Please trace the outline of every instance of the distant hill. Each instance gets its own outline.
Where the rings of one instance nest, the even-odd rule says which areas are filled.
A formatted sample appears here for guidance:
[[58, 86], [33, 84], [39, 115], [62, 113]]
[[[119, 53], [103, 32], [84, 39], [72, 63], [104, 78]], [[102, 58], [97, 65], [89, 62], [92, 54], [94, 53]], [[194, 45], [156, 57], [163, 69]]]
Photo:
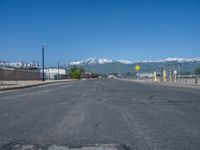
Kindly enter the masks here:
[[120, 74], [127, 74], [128, 72], [132, 73], [136, 72], [134, 68], [137, 64], [141, 66], [141, 70], [138, 72], [145, 73], [151, 73], [155, 70], [159, 73], [164, 67], [168, 72], [171, 68], [171, 70], [175, 70], [179, 71], [179, 67], [182, 74], [189, 73], [193, 73], [195, 69], [195, 68], [200, 67], [200, 58], [169, 58], [157, 60], [147, 60], [139, 62], [134, 62], [127, 60], [115, 60], [102, 58], [96, 59], [98, 58], [89, 58], [89, 59], [78, 61], [71, 62], [70, 64], [66, 65], [69, 70], [73, 65], [82, 66], [83, 66], [85, 70], [89, 72], [93, 72], [103, 74], [115, 73]]

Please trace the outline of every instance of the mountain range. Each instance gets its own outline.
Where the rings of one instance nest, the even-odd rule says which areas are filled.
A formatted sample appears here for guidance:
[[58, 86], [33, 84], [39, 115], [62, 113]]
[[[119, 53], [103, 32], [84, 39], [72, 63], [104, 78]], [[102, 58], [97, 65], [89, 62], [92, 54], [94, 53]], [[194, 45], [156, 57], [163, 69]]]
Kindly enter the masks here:
[[200, 61], [200, 57], [194, 58], [178, 58], [172, 57], [174, 58], [168, 58], [156, 60], [151, 60], [137, 61], [133, 62], [133, 61], [123, 59], [121, 60], [116, 60], [104, 58], [100, 58], [92, 57], [84, 60], [78, 61], [74, 61], [68, 64], [71, 65], [81, 65], [98, 64], [102, 64], [115, 63], [128, 64], [141, 63], [158, 62], [198, 62]]
[[93, 57], [95, 58], [90, 58], [83, 60], [78, 61], [74, 61], [68, 64], [66, 68], [71, 68], [73, 65], [80, 66], [84, 67], [85, 71], [89, 72], [93, 72], [103, 74], [115, 73], [120, 74], [134, 73], [136, 72], [134, 68], [136, 65], [140, 65], [141, 67], [140, 73], [153, 73], [153, 71], [161, 72], [160, 71], [165, 68], [167, 71], [171, 70], [175, 70], [179, 71], [179, 69], [182, 74], [192, 74], [197, 67], [200, 67], [200, 57], [192, 58], [174, 58], [176, 57], [156, 60], [133, 61], [125, 60], [126, 59], [120, 60], [116, 60], [104, 58], [97, 58]]
[[82, 65], [97, 64], [106, 64], [110, 63], [117, 62], [124, 64], [132, 64], [133, 62], [126, 60], [117, 60], [119, 61], [105, 58], [97, 58], [93, 57], [95, 58], [89, 58], [84, 60], [78, 61], [74, 61], [69, 64], [70, 65]]
[[[179, 69], [182, 74], [193, 74], [195, 69], [200, 66], [200, 57], [192, 58], [174, 58], [176, 57], [156, 60], [133, 61], [123, 59], [121, 60], [116, 60], [104, 58], [98, 58], [92, 57], [94, 58], [89, 58], [84, 60], [76, 61], [71, 62], [71, 63], [60, 66], [60, 68], [66, 69], [70, 70], [69, 69], [75, 65], [84, 67], [85, 71], [88, 72], [92, 72], [102, 74], [106, 74], [115, 73], [123, 75], [136, 73], [136, 70], [134, 69], [136, 65], [140, 65], [141, 67], [139, 73], [153, 73], [154, 71], [161, 72], [161, 70], [165, 68], [167, 71], [172, 70], [177, 70], [179, 73]], [[30, 63], [20, 62], [22, 61], [16, 62], [0, 61], [0, 68], [6, 67], [17, 68], [38, 68], [39, 66], [37, 62], [36, 64], [36, 60]]]

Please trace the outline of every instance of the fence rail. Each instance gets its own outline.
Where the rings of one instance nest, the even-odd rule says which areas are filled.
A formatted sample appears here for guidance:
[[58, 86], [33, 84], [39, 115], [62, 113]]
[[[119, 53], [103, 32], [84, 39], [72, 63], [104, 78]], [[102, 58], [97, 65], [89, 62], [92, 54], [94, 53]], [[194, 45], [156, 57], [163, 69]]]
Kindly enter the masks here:
[[[171, 77], [167, 76], [166, 79], [165, 81], [162, 76], [161, 78], [160, 76], [156, 78], [156, 82], [161, 82], [165, 83], [163, 82], [170, 83], [175, 83], [180, 84], [178, 83], [185, 84], [196, 84], [200, 85], [200, 75], [179, 75], [181, 76], [177, 76], [176, 80], [174, 77], [169, 78]], [[155, 78], [153, 77], [146, 77], [148, 76], [144, 77], [146, 76], [142, 77], [124, 76], [119, 78], [132, 79], [134, 80], [135, 79], [143, 81], [146, 81], [155, 82]]]

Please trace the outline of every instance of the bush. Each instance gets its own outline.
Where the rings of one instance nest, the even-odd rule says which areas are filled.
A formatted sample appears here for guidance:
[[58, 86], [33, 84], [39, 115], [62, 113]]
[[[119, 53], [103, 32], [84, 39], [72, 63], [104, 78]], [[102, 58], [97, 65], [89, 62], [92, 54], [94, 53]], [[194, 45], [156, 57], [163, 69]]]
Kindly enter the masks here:
[[74, 66], [71, 68], [70, 75], [73, 79], [81, 79], [84, 72], [84, 69], [81, 67]]

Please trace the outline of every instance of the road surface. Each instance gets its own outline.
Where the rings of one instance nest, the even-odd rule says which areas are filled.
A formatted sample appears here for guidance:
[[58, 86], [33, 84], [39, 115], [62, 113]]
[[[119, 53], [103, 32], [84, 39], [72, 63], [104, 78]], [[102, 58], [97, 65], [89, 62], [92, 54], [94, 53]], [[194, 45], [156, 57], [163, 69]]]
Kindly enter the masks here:
[[200, 150], [200, 90], [196, 89], [157, 85], [116, 80], [112, 79], [102, 79], [100, 80], [85, 80], [60, 83], [38, 87], [12, 91], [0, 92], [0, 149], [16, 149], [25, 145], [28, 148], [32, 146], [43, 149], [50, 147], [51, 145], [64, 146], [68, 146], [73, 148], [90, 145], [101, 144], [108, 144], [122, 146], [118, 149], [131, 150]]

